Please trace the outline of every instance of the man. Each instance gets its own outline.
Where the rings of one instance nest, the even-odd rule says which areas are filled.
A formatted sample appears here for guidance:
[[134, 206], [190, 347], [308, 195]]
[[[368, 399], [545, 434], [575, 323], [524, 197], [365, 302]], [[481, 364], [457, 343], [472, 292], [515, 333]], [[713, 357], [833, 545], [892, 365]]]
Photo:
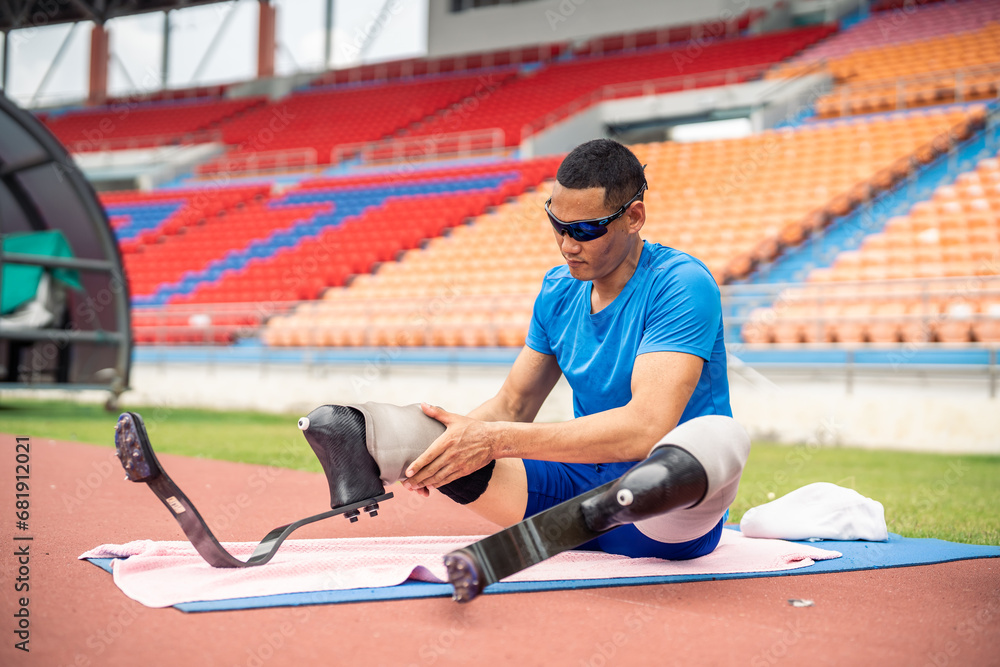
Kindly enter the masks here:
[[[404, 487], [426, 495], [433, 487], [501, 526], [508, 526], [619, 477], [644, 460], [631, 476], [635, 493], [623, 487], [583, 507], [589, 522], [601, 530], [623, 524], [586, 546], [613, 553], [680, 559], [701, 556], [715, 549], [749, 449], [745, 432], [731, 420], [719, 289], [705, 265], [685, 253], [641, 240], [640, 233], [646, 220], [644, 167], [624, 145], [602, 138], [578, 146], [562, 162], [546, 211], [566, 265], [549, 270], [536, 302], [525, 345], [498, 394], [465, 417], [423, 403], [422, 412], [445, 426], [421, 424], [420, 416], [376, 404], [349, 407], [365, 415], [345, 427], [346, 412], [315, 412], [306, 419], [306, 437], [324, 463], [333, 490], [348, 479], [333, 469], [358, 469], [357, 459], [343, 453], [357, 448], [343, 434], [367, 430], [367, 448], [387, 484], [405, 476]], [[575, 419], [562, 423], [535, 424], [532, 420], [562, 373], [573, 390]], [[382, 489], [374, 485], [353, 495], [376, 494]], [[340, 494], [338, 502], [347, 502], [350, 494]]]
[[[333, 510], [272, 531], [247, 562], [236, 558], [221, 547], [189, 500], [158, 464], [139, 414], [124, 412], [115, 428], [116, 448], [129, 480], [147, 483], [171, 510], [198, 551], [213, 567], [245, 567], [267, 563], [291, 529], [337, 512], [356, 520], [360, 511], [376, 514], [386, 486], [402, 479], [407, 488], [426, 495], [431, 487], [508, 529], [444, 556], [456, 601], [469, 602], [490, 583], [566, 549], [581, 547], [636, 557], [690, 559], [709, 553], [716, 547], [751, 446], [745, 432], [730, 416], [719, 290], [705, 266], [685, 253], [641, 241], [639, 234], [645, 221], [643, 167], [627, 148], [607, 139], [579, 145], [561, 164], [546, 212], [567, 265], [549, 271], [536, 302], [525, 346], [497, 395], [465, 417], [427, 405], [397, 406], [377, 403], [320, 406], [298, 422], [327, 475]], [[564, 423], [531, 424], [561, 373], [573, 388], [575, 419]]]

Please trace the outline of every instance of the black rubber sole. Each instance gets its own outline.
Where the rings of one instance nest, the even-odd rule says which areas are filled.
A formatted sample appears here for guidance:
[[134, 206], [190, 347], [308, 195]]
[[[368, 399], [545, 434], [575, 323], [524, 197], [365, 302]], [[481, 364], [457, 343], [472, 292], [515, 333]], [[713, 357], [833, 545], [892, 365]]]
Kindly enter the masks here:
[[127, 412], [120, 415], [115, 431], [115, 440], [116, 452], [129, 480], [135, 482], [147, 482], [159, 475], [162, 471], [149, 445], [143, 422], [139, 416]]
[[482, 566], [470, 550], [458, 550], [445, 556], [444, 560], [448, 573], [449, 581], [453, 587], [453, 600], [462, 603], [470, 601], [481, 593], [484, 587], [482, 576]]
[[167, 474], [155, 456], [141, 417], [138, 413], [126, 412], [120, 416], [115, 429], [116, 451], [129, 481], [146, 483], [171, 512], [196, 550], [214, 568], [238, 568], [262, 565], [272, 559], [285, 539], [297, 528], [324, 519], [340, 515], [355, 523], [362, 511], [375, 517], [380, 503], [393, 497], [392, 493], [386, 493], [333, 509], [271, 530], [258, 545], [248, 561], [241, 561], [223, 548], [193, 504]]

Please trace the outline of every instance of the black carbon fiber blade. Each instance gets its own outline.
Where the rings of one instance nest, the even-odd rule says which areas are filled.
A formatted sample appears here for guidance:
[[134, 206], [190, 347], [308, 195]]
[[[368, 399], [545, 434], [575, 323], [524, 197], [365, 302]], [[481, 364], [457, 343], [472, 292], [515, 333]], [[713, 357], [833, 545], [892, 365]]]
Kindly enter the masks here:
[[172, 514], [195, 549], [214, 568], [241, 568], [262, 565], [272, 559], [285, 539], [297, 528], [327, 518], [342, 515], [354, 522], [363, 510], [371, 516], [377, 515], [378, 503], [393, 497], [392, 493], [386, 493], [293, 522], [271, 530], [260, 543], [247, 561], [241, 561], [224, 549], [194, 505], [168, 475], [156, 458], [140, 415], [128, 412], [121, 414], [115, 429], [116, 450], [130, 481], [145, 482]]
[[589, 498], [601, 494], [615, 484], [614, 480], [528, 518], [519, 523], [445, 556], [445, 564], [448, 569], [449, 579], [455, 588], [454, 599], [459, 602], [467, 602], [476, 597], [487, 586], [560, 553], [577, 547], [609, 531], [596, 532], [587, 528], [581, 510], [582, 503]]

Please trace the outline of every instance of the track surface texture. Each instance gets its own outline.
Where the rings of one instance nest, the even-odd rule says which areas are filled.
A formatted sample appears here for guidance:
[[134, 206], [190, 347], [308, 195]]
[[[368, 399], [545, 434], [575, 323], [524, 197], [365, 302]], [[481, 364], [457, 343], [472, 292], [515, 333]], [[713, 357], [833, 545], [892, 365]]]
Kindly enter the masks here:
[[[14, 649], [17, 600], [10, 577], [3, 577], [0, 664], [55, 667], [73, 665], [328, 665], [565, 665], [594, 667], [658, 664], [699, 665], [1000, 665], [1000, 558], [871, 571], [571, 591], [486, 595], [465, 606], [443, 598], [188, 614], [172, 609], [148, 609], [120, 594], [108, 574], [76, 557], [96, 545], [141, 539], [182, 540], [179, 526], [145, 485], [125, 482], [113, 448], [31, 438], [30, 530], [14, 530], [14, 435], [2, 435], [3, 525], [2, 572], [16, 572], [12, 534], [32, 535], [30, 569], [30, 654]], [[322, 475], [282, 469], [163, 455], [160, 459], [223, 541], [255, 541], [276, 525], [325, 510], [330, 499]], [[494, 527], [437, 494], [426, 500], [395, 486], [396, 497], [383, 505], [378, 517], [359, 521], [329, 520], [302, 528], [293, 538], [490, 533]], [[792, 598], [814, 600], [811, 607], [791, 607]], [[109, 444], [114, 420], [109, 418]]]

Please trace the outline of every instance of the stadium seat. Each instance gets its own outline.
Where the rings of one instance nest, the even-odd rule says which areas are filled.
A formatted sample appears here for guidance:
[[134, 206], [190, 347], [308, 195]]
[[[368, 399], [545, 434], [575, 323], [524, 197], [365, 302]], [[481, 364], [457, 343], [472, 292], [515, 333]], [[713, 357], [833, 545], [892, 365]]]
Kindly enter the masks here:
[[[1000, 162], [995, 157], [980, 161], [975, 170], [959, 176], [953, 185], [940, 186], [929, 199], [914, 204], [907, 215], [889, 218], [883, 231], [868, 236], [859, 250], [840, 253], [832, 267], [812, 271], [807, 285], [817, 290], [805, 293], [811, 302], [829, 301], [838, 283], [845, 283], [854, 295], [855, 303], [839, 308], [826, 307], [804, 318], [825, 327], [828, 340], [839, 342], [894, 342], [925, 343], [931, 341], [956, 343], [1000, 341], [1000, 278], [1000, 199], [987, 198], [983, 184], [1000, 183]], [[748, 323], [743, 329], [744, 341], [759, 343], [776, 342], [790, 337], [785, 331], [801, 324], [802, 313], [776, 312], [769, 327]], [[780, 300], [787, 301], [791, 296], [785, 293]]]

